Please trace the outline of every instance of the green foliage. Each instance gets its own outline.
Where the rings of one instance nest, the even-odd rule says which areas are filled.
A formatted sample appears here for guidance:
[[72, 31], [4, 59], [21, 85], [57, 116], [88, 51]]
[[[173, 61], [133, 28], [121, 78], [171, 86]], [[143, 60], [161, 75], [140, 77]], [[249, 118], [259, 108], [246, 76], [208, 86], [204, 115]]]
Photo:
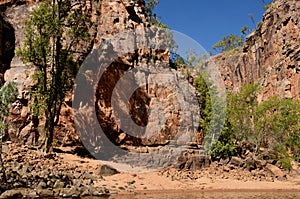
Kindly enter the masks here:
[[230, 51], [239, 47], [242, 47], [243, 45], [247, 34], [249, 34], [249, 30], [248, 26], [243, 26], [241, 30], [240, 29], [241, 34], [240, 36], [233, 34], [231, 34], [227, 36], [223, 36], [222, 40], [218, 41], [217, 43], [212, 46], [213, 49], [219, 53]]
[[[291, 168], [291, 161], [294, 160], [300, 161], [300, 101], [291, 99], [283, 99], [276, 97], [271, 98], [261, 103], [259, 103], [257, 98], [261, 91], [261, 87], [256, 84], [249, 84], [242, 87], [238, 93], [228, 93], [227, 100], [227, 111], [225, 123], [218, 140], [210, 151], [211, 158], [215, 159], [231, 157], [237, 154], [237, 143], [244, 141], [248, 141], [255, 144], [257, 153], [259, 148], [264, 148], [268, 151], [274, 151], [274, 154], [283, 167], [287, 169]], [[202, 71], [194, 80], [195, 87], [199, 95], [200, 117], [200, 129], [205, 137], [205, 149], [211, 148], [214, 143], [214, 133], [220, 126], [219, 122], [223, 112], [214, 112], [213, 109], [221, 109], [222, 105], [222, 100], [218, 97], [216, 88], [212, 83], [208, 74]], [[187, 57], [187, 61], [178, 58], [179, 64], [184, 64], [188, 72], [190, 66], [202, 67], [203, 63], [203, 59], [190, 52]]]
[[236, 155], [237, 155], [237, 146], [236, 148], [235, 144], [227, 143], [223, 143], [219, 141], [217, 141], [214, 147], [209, 153], [211, 157], [213, 160], [222, 159], [230, 158]]
[[206, 74], [199, 74], [197, 78], [194, 80], [197, 92], [200, 94], [199, 99], [198, 99], [200, 107], [201, 113], [200, 125], [204, 130], [204, 132], [206, 132], [209, 124], [211, 111], [211, 102], [209, 90], [207, 85], [206, 84], [205, 79], [203, 76]]
[[255, 110], [255, 130], [257, 139], [257, 143], [258, 147], [262, 147], [274, 149], [280, 153], [284, 155], [285, 158], [290, 156], [285, 153], [281, 152], [290, 149], [294, 157], [298, 160], [300, 156], [299, 151], [300, 111], [300, 101], [291, 99], [281, 99], [277, 97], [274, 97], [260, 104]]
[[145, 9], [146, 16], [151, 17], [153, 16], [153, 11], [155, 7], [159, 4], [160, 0], [146, 0], [146, 4]]
[[1, 115], [7, 116], [9, 111], [9, 105], [16, 100], [18, 93], [17, 87], [15, 82], [7, 82], [0, 90], [0, 111]]
[[255, 136], [253, 133], [254, 128], [253, 119], [253, 111], [254, 107], [258, 105], [257, 99], [257, 95], [260, 91], [260, 87], [255, 84], [249, 84], [242, 87], [239, 93], [233, 94], [228, 94], [228, 107], [227, 105], [228, 119], [229, 123], [232, 125], [232, 129], [234, 132], [236, 136], [237, 141], [247, 140], [252, 142], [254, 138], [255, 140]]
[[231, 157], [237, 154], [237, 148], [236, 143], [243, 140], [248, 140], [253, 138], [253, 124], [251, 119], [252, 117], [252, 113], [253, 107], [257, 105], [256, 96], [259, 91], [259, 87], [254, 84], [250, 84], [241, 88], [240, 92], [236, 94], [228, 94], [227, 99], [227, 111], [225, 124], [223, 129], [218, 140], [218, 141], [214, 147], [210, 152], [211, 157], [214, 159]]
[[185, 60], [180, 56], [176, 54], [171, 54], [172, 58], [171, 56], [171, 61], [176, 69], [181, 68], [186, 66]]
[[243, 38], [237, 35], [232, 34], [228, 36], [223, 36], [222, 40], [219, 41], [215, 44], [214, 44], [212, 48], [216, 51], [219, 52], [224, 52], [235, 49], [235, 48], [240, 47], [243, 45]]
[[281, 164], [281, 167], [284, 169], [288, 169], [288, 170], [292, 169], [292, 162], [293, 158], [289, 156], [285, 156], [285, 157], [278, 160]]
[[6, 84], [0, 89], [0, 138], [2, 135], [3, 130], [7, 127], [6, 120], [7, 115], [8, 117], [9, 112], [10, 104], [16, 101], [17, 95], [18, 95], [18, 91], [15, 83], [14, 82], [10, 82]]
[[282, 167], [289, 168], [291, 157], [285, 152], [289, 149], [297, 161], [300, 157], [299, 150], [300, 132], [299, 134], [300, 124], [300, 105], [298, 100], [286, 99], [279, 99], [277, 96], [259, 104], [257, 101], [257, 96], [260, 92], [260, 87], [254, 84], [249, 84], [242, 87], [239, 93], [233, 94], [228, 94], [227, 118], [225, 126], [215, 147], [210, 153], [213, 158], [218, 157], [225, 157], [236, 153], [234, 143], [246, 140], [255, 144], [257, 149], [261, 147], [267, 148], [269, 150], [275, 150], [278, 154], [278, 161], [282, 162]]
[[[199, 96], [198, 100], [200, 108], [200, 128], [202, 132], [205, 137], [205, 143], [204, 147], [207, 152], [216, 144], [219, 146], [225, 144], [230, 143], [225, 141], [217, 143], [217, 139], [223, 126], [223, 120], [225, 116], [224, 104], [224, 100], [222, 98], [219, 94], [216, 87], [213, 83], [210, 77], [206, 71], [202, 71], [194, 80], [197, 92]], [[226, 138], [226, 132], [224, 129], [221, 135], [223, 134]], [[225, 149], [221, 152], [228, 150], [224, 148]]]
[[265, 4], [263, 8], [265, 10], [267, 10], [272, 7], [273, 2], [270, 3], [266, 4]]
[[257, 28], [259, 29], [263, 26], [263, 22], [261, 20], [259, 23], [258, 21]]
[[231, 157], [237, 155], [237, 147], [235, 143], [236, 143], [236, 138], [233, 130], [231, 125], [227, 120], [222, 131], [218, 140], [211, 151], [208, 153], [210, 154], [212, 159], [218, 159], [222, 158], [224, 159], [228, 157], [230, 158]]
[[36, 82], [35, 89], [30, 91], [30, 96], [33, 100], [30, 106], [31, 111], [32, 115], [37, 117], [41, 115], [47, 110], [46, 101], [50, 100], [48, 95], [45, 91], [44, 88], [44, 84], [40, 83], [43, 82], [44, 82], [44, 77], [42, 72], [40, 71], [39, 71], [34, 74], [33, 79]]
[[17, 55], [22, 56], [22, 61], [31, 63], [43, 70], [46, 65], [51, 61], [48, 55], [50, 54], [51, 50], [50, 43], [50, 39], [52, 35], [56, 35], [61, 34], [61, 28], [60, 23], [57, 19], [53, 19], [52, 14], [52, 10], [48, 3], [42, 3], [38, 9], [33, 10], [30, 14], [30, 19], [25, 21], [25, 38], [23, 42], [23, 46], [22, 50], [17, 50]]
[[296, 161], [300, 162], [300, 144], [299, 146], [300, 140], [300, 130], [297, 132], [296, 132], [293, 134], [287, 137], [286, 142], [286, 146], [291, 150], [293, 157]]
[[52, 73], [50, 77], [49, 71], [50, 63], [53, 70], [54, 70], [54, 50], [53, 39], [57, 36], [62, 36], [62, 29], [61, 22], [57, 18], [53, 18], [53, 10], [54, 10], [48, 2], [42, 2], [39, 7], [31, 12], [29, 19], [25, 23], [25, 38], [23, 42], [23, 48], [18, 50], [17, 53], [25, 63], [29, 63], [35, 66], [40, 70], [34, 75], [34, 79], [36, 82], [36, 88], [31, 91], [31, 96], [33, 100], [31, 107], [33, 115], [38, 116], [43, 113], [50, 108], [51, 104], [50, 96], [54, 93], [54, 88], [50, 86], [55, 71], [51, 71]]
[[153, 25], [163, 30], [165, 35], [164, 40], [170, 51], [174, 52], [177, 47], [176, 43], [173, 37], [173, 33], [167, 25], [161, 22], [160, 17], [153, 13], [154, 8], [157, 7], [160, 1], [161, 0], [146, 0], [145, 13], [151, 25]]
[[160, 17], [153, 13], [154, 8], [157, 7], [160, 1], [161, 0], [148, 0], [146, 1], [145, 12], [146, 16], [150, 19], [151, 20], [149, 20], [151, 24], [163, 29], [169, 29], [169, 27], [165, 24], [160, 21]]
[[88, 49], [78, 51], [78, 43], [85, 44], [90, 38], [89, 29], [92, 25], [90, 18], [90, 13], [84, 12], [84, 1], [73, 6], [69, 1], [54, 1], [54, 5], [47, 2], [42, 2], [39, 7], [31, 12], [29, 17], [25, 24], [25, 37], [22, 48], [18, 50], [17, 54], [22, 57], [22, 61], [31, 66], [35, 66], [39, 69], [34, 78], [36, 82], [36, 86], [31, 92], [32, 103], [31, 108], [33, 115], [38, 117], [44, 114], [46, 118], [45, 133], [46, 131], [46, 152], [50, 149], [50, 145], [52, 144], [54, 127], [58, 122], [62, 104], [67, 93], [72, 89], [74, 78], [79, 68], [80, 64], [79, 60], [74, 59], [89, 54]]
[[284, 144], [279, 144], [276, 148], [275, 150], [277, 154], [277, 159], [279, 163], [280, 161], [282, 168], [287, 169], [291, 169], [292, 167], [291, 161], [294, 159], [290, 156], [286, 147]]
[[18, 91], [15, 83], [13, 82], [8, 82], [10, 83], [6, 83], [0, 90], [0, 183], [2, 183], [6, 181], [5, 169], [2, 158], [2, 140], [4, 133], [4, 131], [7, 126], [6, 118], [9, 114], [10, 104], [17, 100]]
[[198, 93], [200, 94], [198, 100], [201, 112], [200, 115], [200, 125], [204, 133], [204, 134], [209, 131], [208, 130], [212, 116], [212, 106], [211, 97], [209, 89], [211, 85], [211, 82], [207, 81], [209, 77], [207, 73], [203, 72], [197, 76], [194, 80], [195, 86]]
[[251, 33], [250, 32], [250, 31], [249, 27], [245, 25], [245, 27], [244, 25], [240, 31], [241, 32], [242, 46], [244, 44], [247, 34]]
[[212, 153], [219, 157], [219, 153], [225, 154], [226, 153], [229, 155], [234, 154], [234, 150], [231, 143], [226, 141], [226, 136], [227, 131], [225, 130], [222, 131], [221, 138], [223, 134], [224, 139], [221, 143], [216, 139], [218, 138], [223, 125], [223, 123], [225, 116], [225, 101], [222, 97], [218, 91], [218, 89], [212, 80], [208, 72], [205, 68], [205, 63], [209, 56], [205, 54], [198, 56], [192, 51], [187, 51], [187, 61], [183, 60], [181, 57], [177, 58], [178, 65], [183, 65], [188, 77], [190, 68], [191, 67], [198, 68], [200, 71], [194, 79], [194, 83], [196, 90], [198, 94], [198, 100], [200, 111], [199, 121], [200, 133], [205, 137], [204, 144], [204, 149], [208, 152], [215, 144], [215, 149]]
[[165, 24], [161, 22], [160, 17], [153, 13], [154, 8], [157, 7], [160, 1], [161, 0], [147, 0], [146, 3], [145, 9], [145, 13], [146, 15], [149, 19], [150, 24], [155, 26], [159, 28], [164, 30], [165, 36], [164, 40], [167, 42], [167, 45], [170, 49], [170, 51], [174, 51], [177, 47], [173, 38], [173, 34], [172, 31], [170, 31], [168, 26]]
[[248, 26], [243, 26], [240, 32], [243, 34], [241, 35], [246, 35], [247, 34], [249, 30]]

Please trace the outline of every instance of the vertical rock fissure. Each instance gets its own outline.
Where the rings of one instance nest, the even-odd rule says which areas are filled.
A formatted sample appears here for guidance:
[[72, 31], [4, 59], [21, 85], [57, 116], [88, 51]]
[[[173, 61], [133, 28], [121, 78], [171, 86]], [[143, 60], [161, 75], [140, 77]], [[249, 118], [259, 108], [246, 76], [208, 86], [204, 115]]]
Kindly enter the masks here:
[[0, 16], [0, 85], [1, 87], [4, 83], [4, 73], [10, 68], [11, 62], [15, 54], [14, 55], [15, 47], [15, 34], [13, 26], [10, 23], [6, 22], [2, 16]]

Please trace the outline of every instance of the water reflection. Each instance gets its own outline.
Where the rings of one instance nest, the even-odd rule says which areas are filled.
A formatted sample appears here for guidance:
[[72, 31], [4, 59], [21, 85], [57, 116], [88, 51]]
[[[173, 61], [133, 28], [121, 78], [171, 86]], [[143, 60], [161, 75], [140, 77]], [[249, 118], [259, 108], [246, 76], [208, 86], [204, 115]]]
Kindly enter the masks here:
[[155, 194], [151, 195], [147, 194], [147, 195], [116, 196], [111, 196], [110, 199], [296, 199], [300, 198], [300, 193], [298, 192], [223, 192], [219, 191], [221, 192], [206, 192], [186, 194], [186, 193], [182, 194], [176, 193], [178, 194]]

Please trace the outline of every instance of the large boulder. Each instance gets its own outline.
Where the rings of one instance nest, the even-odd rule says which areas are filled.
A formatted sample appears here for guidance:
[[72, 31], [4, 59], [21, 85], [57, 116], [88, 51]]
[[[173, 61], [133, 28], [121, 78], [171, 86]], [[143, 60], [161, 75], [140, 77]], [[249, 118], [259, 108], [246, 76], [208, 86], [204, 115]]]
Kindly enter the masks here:
[[273, 176], [278, 177], [283, 177], [285, 175], [283, 171], [276, 166], [271, 164], [267, 164], [266, 166], [266, 170], [272, 174]]

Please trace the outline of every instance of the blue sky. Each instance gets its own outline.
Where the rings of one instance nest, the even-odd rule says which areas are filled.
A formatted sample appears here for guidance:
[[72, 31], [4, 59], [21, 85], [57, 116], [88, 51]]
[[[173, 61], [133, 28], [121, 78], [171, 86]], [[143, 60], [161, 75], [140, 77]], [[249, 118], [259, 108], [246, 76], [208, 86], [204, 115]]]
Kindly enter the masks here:
[[[189, 0], [184, 1], [180, 0], [161, 0], [158, 6], [154, 11], [157, 15], [161, 17], [161, 21], [169, 26], [173, 30], [183, 33], [197, 41], [200, 44], [207, 50], [211, 50], [211, 46], [221, 39], [223, 36], [231, 34], [239, 34], [242, 27], [246, 24], [250, 29], [254, 29], [255, 27], [249, 15], [252, 15], [256, 24], [262, 20], [262, 16], [264, 12], [263, 6], [264, 6], [263, 0]], [[267, 4], [272, 0], [264, 0]]]

